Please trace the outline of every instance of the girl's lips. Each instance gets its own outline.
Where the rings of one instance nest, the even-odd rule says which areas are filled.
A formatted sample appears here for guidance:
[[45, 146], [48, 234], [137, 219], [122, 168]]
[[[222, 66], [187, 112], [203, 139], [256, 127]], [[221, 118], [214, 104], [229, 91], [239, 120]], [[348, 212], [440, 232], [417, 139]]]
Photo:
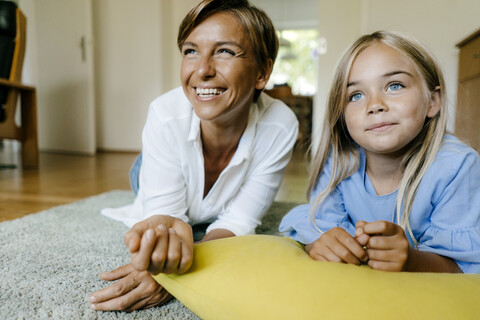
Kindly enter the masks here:
[[396, 125], [396, 123], [386, 122], [382, 123], [378, 123], [368, 127], [366, 130], [367, 131], [382, 132], [387, 130]]

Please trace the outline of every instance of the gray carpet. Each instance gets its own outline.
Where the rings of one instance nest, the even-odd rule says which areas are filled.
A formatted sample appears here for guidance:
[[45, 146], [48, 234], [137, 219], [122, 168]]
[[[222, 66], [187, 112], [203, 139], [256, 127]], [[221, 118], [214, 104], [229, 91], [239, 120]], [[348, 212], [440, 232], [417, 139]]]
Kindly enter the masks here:
[[[110, 270], [129, 262], [130, 257], [123, 243], [123, 235], [129, 229], [122, 224], [102, 216], [99, 212], [102, 208], [119, 206], [133, 202], [133, 194], [128, 191], [113, 191], [27, 216], [20, 219], [0, 223], [0, 319], [200, 319], [176, 299], [163, 306], [129, 313], [121, 312], [102, 312], [90, 310], [87, 299], [90, 293], [105, 287], [108, 283], [97, 276], [102, 272]], [[274, 203], [264, 219], [263, 225], [257, 229], [257, 233], [270, 234], [277, 234], [278, 225], [281, 218], [296, 203]]]

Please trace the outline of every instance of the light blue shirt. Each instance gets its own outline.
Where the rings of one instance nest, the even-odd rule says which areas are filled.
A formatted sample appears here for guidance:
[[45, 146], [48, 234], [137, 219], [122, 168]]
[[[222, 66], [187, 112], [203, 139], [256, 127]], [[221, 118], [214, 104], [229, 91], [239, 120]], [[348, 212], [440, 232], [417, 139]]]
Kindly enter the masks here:
[[[432, 252], [453, 259], [465, 273], [480, 273], [480, 158], [477, 152], [450, 135], [446, 135], [442, 147], [421, 182], [410, 215], [410, 225], [419, 250]], [[342, 227], [353, 236], [355, 232], [355, 224], [359, 219], [369, 222], [381, 220], [393, 221], [394, 204], [397, 192], [381, 196], [377, 196], [365, 169], [366, 163], [365, 154], [361, 152], [359, 169], [350, 177], [342, 181], [318, 208], [315, 217], [315, 227], [309, 215], [310, 204], [298, 206], [291, 210], [281, 221], [280, 231], [299, 242], [306, 244], [313, 242], [321, 236], [316, 226], [324, 232], [336, 226]], [[326, 187], [330, 178], [331, 166], [331, 159], [329, 159], [312, 193], [311, 201]]]

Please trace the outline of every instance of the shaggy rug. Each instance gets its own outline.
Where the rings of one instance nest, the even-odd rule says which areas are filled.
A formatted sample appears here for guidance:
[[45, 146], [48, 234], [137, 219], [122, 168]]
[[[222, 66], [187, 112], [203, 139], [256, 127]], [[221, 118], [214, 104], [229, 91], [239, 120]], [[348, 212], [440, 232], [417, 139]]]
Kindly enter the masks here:
[[[130, 262], [129, 254], [123, 243], [123, 235], [128, 229], [125, 225], [102, 216], [99, 212], [103, 207], [116, 207], [133, 202], [133, 193], [119, 190], [105, 193], [70, 204], [56, 207], [39, 213], [26, 216], [16, 220], [0, 223], [0, 319], [200, 319], [175, 298], [163, 306], [129, 313], [121, 312], [106, 312], [94, 311], [89, 308], [88, 297], [91, 293], [107, 286], [108, 282], [101, 280], [99, 274]], [[265, 217], [261, 226], [257, 229], [257, 233], [268, 234], [278, 234], [278, 225], [282, 216], [297, 204], [275, 202]]]

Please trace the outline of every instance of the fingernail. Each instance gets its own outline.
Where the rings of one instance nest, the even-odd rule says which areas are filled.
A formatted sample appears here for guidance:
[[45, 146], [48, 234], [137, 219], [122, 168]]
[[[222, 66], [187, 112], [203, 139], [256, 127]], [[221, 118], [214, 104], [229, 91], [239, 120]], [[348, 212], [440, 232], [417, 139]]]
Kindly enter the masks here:
[[92, 304], [90, 306], [91, 309], [96, 309], [96, 305]]
[[358, 236], [362, 234], [363, 232], [361, 228], [357, 228], [355, 234], [355, 236]]
[[166, 231], [166, 229], [165, 225], [161, 224], [157, 226], [158, 229], [162, 231]]
[[94, 296], [90, 296], [89, 300], [90, 300], [91, 303], [95, 303], [96, 301], [95, 297]]
[[146, 231], [145, 235], [148, 240], [151, 240], [153, 237], [153, 230], [150, 229]]
[[175, 230], [173, 228], [169, 228], [169, 230], [168, 230], [170, 234], [175, 234]]

